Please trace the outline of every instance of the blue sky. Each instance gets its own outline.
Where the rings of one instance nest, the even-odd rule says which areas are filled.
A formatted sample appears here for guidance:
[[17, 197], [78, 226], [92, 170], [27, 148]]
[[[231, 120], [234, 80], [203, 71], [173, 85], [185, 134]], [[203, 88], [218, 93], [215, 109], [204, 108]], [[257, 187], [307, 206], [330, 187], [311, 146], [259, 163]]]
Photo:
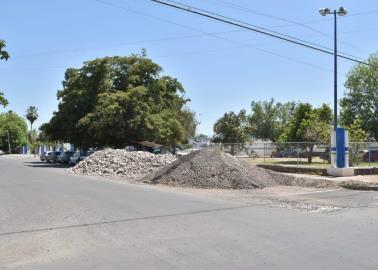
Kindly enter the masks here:
[[[6, 39], [11, 60], [0, 63], [0, 89], [4, 92], [10, 103], [9, 108], [24, 116], [27, 107], [33, 105], [38, 107], [40, 116], [37, 126], [49, 120], [58, 103], [56, 93], [61, 87], [65, 69], [69, 67], [79, 67], [85, 61], [99, 57], [137, 53], [146, 48], [149, 56], [163, 67], [165, 74], [176, 77], [182, 82], [186, 90], [186, 96], [192, 100], [190, 107], [197, 113], [200, 124], [198, 132], [212, 134], [213, 123], [227, 111], [237, 111], [243, 108], [250, 112], [251, 100], [266, 100], [271, 98], [283, 102], [291, 100], [309, 102], [316, 106], [322, 103], [332, 103], [333, 79], [333, 56], [323, 54], [217, 22], [160, 6], [148, 0], [100, 0], [112, 5], [93, 0], [3, 0], [1, 4], [0, 29], [0, 39]], [[322, 7], [337, 8], [343, 5], [349, 12], [348, 16], [339, 18], [339, 50], [365, 59], [370, 54], [378, 51], [378, 1], [316, 1], [290, 0], [284, 1], [272, 0], [258, 1], [236, 0], [179, 0], [182, 2], [225, 15], [329, 47], [333, 46], [332, 34], [333, 28], [331, 17], [321, 17], [317, 10]], [[339, 60], [339, 89], [342, 96], [345, 76], [355, 63]], [[301, 26], [290, 21], [309, 24]]]

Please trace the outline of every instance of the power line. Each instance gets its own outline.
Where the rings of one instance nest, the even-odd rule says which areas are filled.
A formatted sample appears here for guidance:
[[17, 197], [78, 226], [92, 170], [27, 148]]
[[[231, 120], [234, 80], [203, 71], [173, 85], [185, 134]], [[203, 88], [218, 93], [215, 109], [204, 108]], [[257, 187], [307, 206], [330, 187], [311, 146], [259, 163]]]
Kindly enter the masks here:
[[375, 27], [371, 28], [357, 29], [351, 30], [340, 32], [343, 34], [357, 33], [364, 32], [373, 31], [377, 31], [378, 29], [378, 27]]
[[[200, 37], [205, 36], [213, 36], [231, 33], [236, 33], [241, 32], [247, 30], [232, 30], [230, 31], [216, 32], [187, 35], [180, 36], [166, 37], [158, 39], [150, 39], [132, 42], [111, 44], [103, 46], [90, 47], [82, 48], [76, 48], [61, 50], [55, 50], [44, 52], [31, 53], [18, 55], [14, 55], [13, 58], [28, 57], [32, 56], [49, 55], [80, 52], [81, 51], [86, 51], [106, 48], [126, 46], [133, 45], [149, 43], [185, 39]], [[354, 30], [341, 32], [339, 33], [349, 33], [369, 31], [373, 31], [378, 30], [378, 28], [370, 28], [366, 29]], [[279, 19], [290, 22], [295, 23], [295, 21], [287, 20], [280, 17], [276, 17]], [[340, 52], [342, 53], [363, 60], [363, 58], [354, 56], [344, 52]], [[99, 0], [98, 2], [105, 4], [111, 4], [111, 3]], [[370, 14], [376, 11], [371, 11], [369, 12], [364, 12], [361, 14]], [[255, 12], [256, 14], [265, 15], [264, 13]], [[307, 23], [297, 23], [301, 25], [305, 25]], [[119, 8], [121, 6], [115, 5], [112, 6]], [[217, 0], [225, 3], [228, 1]], [[310, 36], [305, 37], [315, 37], [315, 35]], [[266, 45], [274, 44], [272, 43], [267, 43]], [[237, 4], [230, 3], [230, 4], [235, 5]], [[274, 18], [277, 16], [270, 16]], [[183, 25], [177, 24], [181, 27]], [[158, 17], [152, 17], [156, 19]], [[289, 25], [283, 25], [286, 26], [291, 26]], [[129, 11], [131, 9], [126, 9]], [[134, 12], [138, 11], [132, 10]], [[268, 16], [270, 14], [266, 14]], [[167, 22], [169, 21], [163, 20]], [[207, 1], [213, 1], [209, 0]]]
[[225, 5], [222, 6], [228, 7], [245, 12], [253, 14], [270, 18], [278, 20], [289, 23], [291, 24], [300, 26], [312, 31], [325, 36], [328, 36], [328, 34], [322, 32], [312, 27], [307, 25], [306, 23], [302, 23], [292, 20], [284, 18], [279, 16], [273, 15], [263, 12], [262, 12], [237, 4], [228, 1], [220, 0], [215, 1], [213, 0], [207, 0], [207, 1], [224, 3]]
[[[318, 30], [312, 27], [305, 23], [303, 23], [289, 19], [259, 11], [237, 4], [224, 0], [206, 0], [219, 4], [224, 2], [223, 6], [235, 9], [241, 11], [265, 17], [274, 19], [285, 22], [302, 27], [316, 33], [333, 40], [333, 37], [328, 34]], [[347, 42], [343, 41], [338, 41], [350, 47], [355, 48], [361, 50], [361, 48]], [[347, 54], [351, 56], [353, 55]], [[348, 53], [343, 53], [346, 54]]]
[[[264, 49], [257, 47], [267, 45], [267, 44], [254, 45], [238, 42], [222, 37], [216, 36], [219, 34], [234, 33], [244, 31], [242, 30], [236, 30], [228, 31], [213, 33], [204, 32], [191, 27], [188, 27], [180, 24], [174, 23], [175, 24], [192, 30], [201, 32], [202, 34], [183, 36], [162, 38], [164, 39], [148, 40], [148, 41], [152, 42], [168, 40], [173, 39], [187, 38], [196, 37], [207, 35], [231, 42], [231, 43], [238, 44], [238, 46], [232, 48], [252, 48], [263, 52], [269, 54], [282, 58], [306, 65], [311, 66], [315, 68], [329, 71], [329, 69], [322, 67], [300, 60], [284, 55], [280, 54]], [[111, 6], [124, 9], [126, 11], [130, 11], [141, 15], [150, 17], [161, 20], [168, 23], [173, 23], [171, 21], [154, 16], [149, 15], [139, 11], [133, 10], [104, 1], [98, 0], [94, 0], [104, 4], [110, 4]], [[56, 69], [67, 68], [62, 66], [56, 66], [54, 67], [27, 67], [19, 68], [1, 69], [3, 70], [34, 69]], [[216, 50], [211, 51], [197, 51], [191, 52], [177, 53], [169, 55], [161, 56], [159, 57], [166, 57], [178, 55], [185, 55], [203, 53], [212, 52], [216, 52]], [[68, 50], [69, 52], [72, 51], [86, 50], [89, 48], [80, 48], [78, 49]], [[66, 51], [53, 51], [49, 53], [61, 53]], [[117, 44], [114, 46], [123, 45], [121, 44]], [[134, 44], [137, 42], [129, 43], [130, 44]], [[93, 49], [92, 47], [88, 49]]]
[[[80, 52], [100, 49], [104, 49], [116, 47], [129, 46], [141, 44], [162, 42], [175, 40], [188, 39], [207, 36], [212, 35], [210, 36], [229, 34], [238, 33], [248, 31], [247, 30], [240, 30], [235, 30], [215, 32], [203, 33], [196, 34], [190, 35], [185, 35], [166, 37], [161, 38], [157, 39], [149, 39], [131, 42], [124, 42], [92, 47], [76, 48], [57, 50], [37, 52], [38, 53], [31, 53], [15, 55], [11, 58], [15, 59], [19, 59], [23, 57], [41, 56], [46, 55], [51, 55]], [[348, 31], [338, 32], [341, 34], [345, 34], [361, 32], [370, 31], [377, 31], [378, 28], [369, 28], [365, 29], [357, 29]], [[264, 43], [258, 44], [252, 46], [262, 46], [276, 44], [274, 43]], [[320, 36], [318, 35], [309, 35], [307, 36], [302, 36], [301, 38], [309, 37], [310, 38]], [[359, 59], [364, 60], [363, 58], [359, 57]]]
[[[229, 39], [228, 39], [214, 35], [208, 32], [203, 31], [189, 26], [174, 22], [170, 20], [163, 18], [155, 16], [127, 7], [126, 7], [116, 4], [103, 0], [94, 0], [94, 1], [107, 5], [124, 10], [128, 12], [130, 12], [150, 18], [154, 19], [178, 26], [208, 35], [216, 38], [219, 39], [225, 40], [233, 43], [240, 44]], [[363, 61], [359, 61], [346, 56], [341, 55], [343, 54], [338, 54], [338, 56], [346, 59], [354, 61], [358, 61], [360, 63], [364, 63]], [[334, 55], [331, 49], [325, 47], [323, 48], [330, 50], [326, 53]], [[243, 28], [246, 30], [252, 30], [245, 26], [241, 28]], [[356, 58], [355, 56], [352, 57]]]
[[[278, 39], [285, 41], [304, 47], [317, 51], [319, 51], [327, 54], [334, 55], [330, 48], [324, 49], [320, 47], [324, 46], [316, 46], [304, 43], [295, 38], [290, 37], [286, 35], [280, 34], [280, 33], [268, 30], [269, 31], [262, 30], [260, 26], [259, 28], [248, 26], [249, 24], [244, 22], [214, 13], [213, 13], [173, 1], [168, 1], [172, 3], [169, 3], [158, 0], [150, 0], [150, 1], [170, 7], [187, 12], [202, 16], [211, 19], [225, 23], [231, 25], [245, 29], [262, 34]], [[351, 57], [346, 56], [338, 53], [338, 57], [342, 58], [362, 64], [368, 64], [364, 62]]]
[[[353, 17], [358, 16], [368, 15], [376, 13], [378, 13], [378, 10], [373, 10], [371, 11], [367, 11], [355, 13], [348, 14], [348, 16], [341, 17], [343, 18], [343, 20]], [[322, 23], [326, 21], [330, 21], [334, 19], [331, 18], [322, 18], [324, 19], [319, 19], [303, 22], [301, 23], [305, 25], [306, 25], [318, 23]], [[277, 28], [284, 27], [291, 27], [294, 25], [290, 24], [282, 24], [284, 25], [280, 25], [270, 26], [274, 28], [277, 27]]]
[[[255, 25], [236, 19], [229, 17], [216, 13], [205, 10], [184, 4], [171, 0], [167, 0], [167, 2], [170, 2], [179, 5], [187, 7], [187, 9], [191, 10], [195, 9], [195, 10], [203, 12], [207, 14], [213, 15], [224, 19], [250, 26], [255, 28], [261, 30], [272, 33], [276, 35], [280, 35], [280, 36], [295, 40], [312, 45], [326, 49], [331, 51], [332, 49], [329, 48], [324, 46], [307, 41], [298, 38], [268, 29], [267, 28]], [[156, 2], [162, 2], [160, 1], [153, 1]]]
[[219, 39], [241, 46], [255, 49], [271, 55], [295, 62], [303, 64], [324, 70], [328, 70], [326, 68], [317, 66], [311, 63], [307, 63], [307, 62], [290, 57], [286, 55], [279, 54], [268, 50], [259, 48], [256, 46], [248, 44], [238, 42], [227, 38], [216, 35], [210, 32], [206, 32], [192, 27], [181, 24], [165, 19], [155, 16], [133, 9], [102, 0], [94, 0], [94, 1], [116, 8], [118, 8], [127, 12], [135, 13], [136, 14], [146, 17], [161, 21], [194, 31]]
[[[221, 49], [209, 50], [205, 50], [185, 52], [172, 53], [170, 54], [153, 57], [154, 59], [158, 58], [162, 58], [180, 56], [186, 56], [199, 54], [210, 53], [214, 53], [222, 51], [237, 49], [246, 48], [252, 48], [274, 56], [282, 58], [287, 60], [305, 65], [310, 67], [329, 72], [333, 72], [332, 70], [325, 67], [322, 67], [309, 62], [304, 61], [270, 51], [257, 47], [258, 46], [262, 46], [263, 44], [259, 45], [255, 45], [239, 43], [234, 42], [241, 45]], [[26, 67], [10, 68], [6, 68], [0, 69], [4, 71], [31, 70], [55, 69], [67, 69], [67, 66], [41, 66], [37, 67]]]
[[[322, 67], [300, 60], [294, 58], [289, 56], [280, 54], [264, 49], [259, 48], [253, 45], [242, 43], [232, 40], [207, 32], [188, 26], [181, 24], [165, 19], [155, 16], [133, 9], [102, 0], [95, 0], [95, 1], [112, 7], [121, 9], [127, 12], [135, 13], [136, 14], [146, 17], [161, 21], [188, 29], [219, 39], [239, 45], [239, 46], [252, 48], [263, 52], [269, 54], [288, 60], [299, 63], [314, 67], [315, 68], [330, 71], [326, 68]], [[243, 29], [246, 30], [248, 29]]]
[[[202, 33], [200, 34], [186, 35], [167, 37], [156, 39], [150, 39], [137, 41], [133, 42], [119, 43], [111, 44], [104, 46], [91, 47], [83, 48], [76, 48], [61, 50], [55, 50], [51, 51], [34, 53], [18, 55], [13, 56], [13, 58], [26, 57], [32, 56], [49, 55], [59, 54], [66, 53], [73, 53], [82, 51], [86, 51], [100, 49], [116, 47], [127, 46], [141, 44], [160, 42], [175, 40], [195, 38], [199, 37], [208, 36], [208, 34]], [[220, 35], [232, 33], [236, 33], [244, 31], [245, 30], [231, 30], [229, 31], [213, 32], [210, 34], [215, 35]]]

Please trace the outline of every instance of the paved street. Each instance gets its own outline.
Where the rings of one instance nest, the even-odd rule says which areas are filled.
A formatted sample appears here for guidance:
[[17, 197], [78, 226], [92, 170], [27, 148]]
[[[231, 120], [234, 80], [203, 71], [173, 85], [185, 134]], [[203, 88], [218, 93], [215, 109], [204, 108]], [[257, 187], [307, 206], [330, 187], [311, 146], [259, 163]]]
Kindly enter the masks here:
[[0, 269], [218, 269], [378, 269], [378, 192], [344, 191], [314, 193], [300, 197], [304, 201], [315, 198], [332, 199], [340, 205], [348, 206], [341, 211], [328, 213], [311, 213], [299, 210], [203, 196], [146, 186], [65, 174], [63, 169], [51, 167], [29, 160], [10, 160], [0, 157]]

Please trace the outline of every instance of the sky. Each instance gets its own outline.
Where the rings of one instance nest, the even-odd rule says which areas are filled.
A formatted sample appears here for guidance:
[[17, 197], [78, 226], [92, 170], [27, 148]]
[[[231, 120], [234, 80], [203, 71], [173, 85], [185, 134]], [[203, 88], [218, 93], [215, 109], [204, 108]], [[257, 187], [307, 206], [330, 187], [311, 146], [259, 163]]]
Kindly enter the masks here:
[[[200, 122], [197, 133], [212, 134], [213, 123], [226, 112], [246, 109], [249, 113], [251, 102], [273, 98], [277, 101], [304, 101], [317, 106], [323, 103], [333, 104], [333, 57], [328, 55], [252, 32], [163, 6], [147, 0], [1, 0], [0, 39], [5, 39], [11, 58], [6, 62], [0, 61], [0, 88], [10, 103], [7, 108], [0, 111], [12, 110], [23, 116], [30, 105], [38, 107], [40, 117], [34, 126], [38, 126], [50, 119], [58, 104], [56, 93], [61, 88], [65, 70], [71, 67], [79, 68], [84, 61], [106, 56], [125, 56], [135, 53], [140, 53], [142, 48], [146, 49], [149, 57], [163, 67], [165, 75], [176, 77], [185, 87], [186, 97], [191, 99], [190, 108], [195, 111]], [[339, 50], [363, 59], [378, 51], [378, 1], [368, 0], [363, 1], [289, 0], [284, 1], [272, 0], [257, 1], [237, 0], [176, 0], [184, 3], [321, 45], [333, 48], [333, 17], [323, 17], [317, 12], [321, 7], [337, 8], [343, 6], [349, 11], [346, 17], [338, 17]], [[338, 76], [339, 96], [343, 95], [346, 75], [356, 63], [340, 59]]]

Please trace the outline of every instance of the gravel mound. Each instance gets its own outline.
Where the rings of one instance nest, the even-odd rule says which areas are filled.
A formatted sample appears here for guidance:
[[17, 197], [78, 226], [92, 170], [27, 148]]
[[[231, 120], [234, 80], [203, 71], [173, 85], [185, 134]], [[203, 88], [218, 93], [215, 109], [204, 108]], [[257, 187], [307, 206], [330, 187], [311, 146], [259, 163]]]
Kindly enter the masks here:
[[66, 170], [70, 173], [89, 175], [112, 176], [123, 176], [129, 178], [139, 178], [152, 173], [164, 166], [176, 160], [176, 159], [172, 154], [157, 155], [147, 152], [131, 152], [121, 149], [104, 149], [106, 150], [97, 151], [84, 160], [80, 162], [75, 166]]
[[230, 155], [215, 149], [207, 149], [205, 150], [195, 151], [158, 170], [152, 174], [144, 177], [140, 180], [148, 183], [161, 184], [165, 184], [173, 186], [205, 188], [238, 189], [247, 189], [262, 188], [271, 186], [284, 184], [291, 185], [300, 182], [299, 179], [295, 179], [291, 176], [278, 173], [262, 168], [250, 165]]

